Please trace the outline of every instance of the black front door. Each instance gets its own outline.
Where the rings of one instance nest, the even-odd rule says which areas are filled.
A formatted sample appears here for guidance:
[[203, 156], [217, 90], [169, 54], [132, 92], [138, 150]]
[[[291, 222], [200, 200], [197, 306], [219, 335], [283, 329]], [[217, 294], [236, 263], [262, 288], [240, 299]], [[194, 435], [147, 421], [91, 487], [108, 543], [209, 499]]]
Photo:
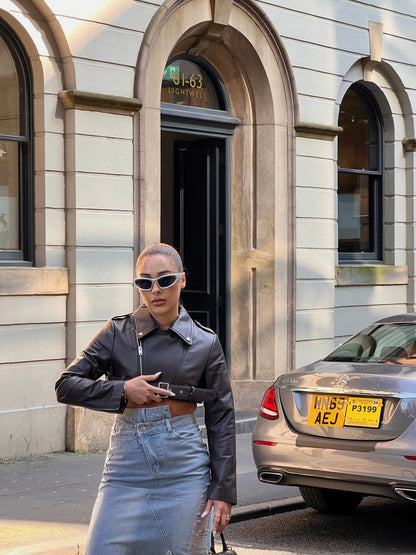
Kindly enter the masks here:
[[[189, 136], [176, 140], [174, 134], [169, 133], [171, 139], [163, 141], [165, 145], [170, 145], [173, 163], [173, 174], [170, 187], [162, 186], [162, 241], [166, 236], [163, 232], [163, 211], [167, 222], [171, 221], [171, 229], [173, 243], [182, 256], [187, 277], [187, 284], [182, 296], [183, 304], [194, 319], [216, 331], [224, 347], [226, 339], [225, 310], [226, 255], [225, 246], [225, 227], [226, 219], [224, 155], [225, 139], [194, 139]], [[174, 213], [169, 216], [167, 210], [168, 199]]]

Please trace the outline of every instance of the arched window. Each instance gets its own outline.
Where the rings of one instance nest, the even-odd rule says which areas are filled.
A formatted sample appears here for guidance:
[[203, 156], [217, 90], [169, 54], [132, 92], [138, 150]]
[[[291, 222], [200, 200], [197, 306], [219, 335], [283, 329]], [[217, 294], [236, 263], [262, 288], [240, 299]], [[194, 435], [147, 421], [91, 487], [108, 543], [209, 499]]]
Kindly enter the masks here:
[[31, 104], [32, 100], [30, 68], [25, 50], [8, 26], [0, 19], [0, 265], [31, 265], [34, 258], [34, 230], [33, 173], [31, 124]]
[[195, 56], [182, 56], [171, 59], [165, 68], [163, 77], [161, 93], [161, 102], [169, 103], [178, 105], [210, 109], [225, 110], [224, 96], [218, 88], [219, 79], [215, 79], [210, 73], [208, 67], [203, 67], [200, 62]]
[[382, 240], [383, 219], [382, 204], [383, 187], [382, 154], [382, 126], [377, 106], [368, 90], [360, 84], [354, 84], [348, 90], [341, 104], [338, 125], [344, 129], [338, 139], [338, 252], [340, 261], [381, 261], [383, 249]]

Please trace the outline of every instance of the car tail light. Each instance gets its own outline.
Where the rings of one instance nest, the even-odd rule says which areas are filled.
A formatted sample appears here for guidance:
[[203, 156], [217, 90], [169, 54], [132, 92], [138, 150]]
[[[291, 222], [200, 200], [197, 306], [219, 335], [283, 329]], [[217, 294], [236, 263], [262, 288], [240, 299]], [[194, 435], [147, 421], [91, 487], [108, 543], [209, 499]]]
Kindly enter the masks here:
[[276, 399], [275, 387], [271, 385], [271, 387], [267, 389], [264, 395], [259, 411], [259, 415], [264, 418], [270, 420], [275, 420], [279, 418], [279, 413], [277, 408]]
[[414, 460], [412, 461], [416, 460], [416, 456], [404, 456], [404, 458], [406, 458], [408, 460]]

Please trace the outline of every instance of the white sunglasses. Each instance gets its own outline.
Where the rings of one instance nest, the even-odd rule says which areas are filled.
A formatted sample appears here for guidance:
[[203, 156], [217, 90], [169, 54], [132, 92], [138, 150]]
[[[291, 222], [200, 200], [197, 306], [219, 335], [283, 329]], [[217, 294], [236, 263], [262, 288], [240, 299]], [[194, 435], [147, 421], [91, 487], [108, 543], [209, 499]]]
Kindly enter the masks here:
[[137, 289], [144, 291], [151, 291], [153, 287], [155, 281], [160, 289], [166, 289], [172, 286], [182, 278], [183, 274], [182, 272], [180, 273], [175, 273], [163, 275], [157, 278], [138, 278], [134, 279], [134, 284]]

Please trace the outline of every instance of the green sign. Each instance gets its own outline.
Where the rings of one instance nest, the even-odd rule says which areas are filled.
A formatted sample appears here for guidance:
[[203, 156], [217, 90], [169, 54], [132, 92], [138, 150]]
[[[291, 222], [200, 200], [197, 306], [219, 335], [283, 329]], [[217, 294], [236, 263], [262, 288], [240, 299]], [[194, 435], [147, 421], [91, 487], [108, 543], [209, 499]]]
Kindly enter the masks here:
[[170, 65], [166, 67], [164, 71], [163, 78], [165, 80], [173, 80], [174, 76], [179, 73], [179, 66], [174, 66]]

